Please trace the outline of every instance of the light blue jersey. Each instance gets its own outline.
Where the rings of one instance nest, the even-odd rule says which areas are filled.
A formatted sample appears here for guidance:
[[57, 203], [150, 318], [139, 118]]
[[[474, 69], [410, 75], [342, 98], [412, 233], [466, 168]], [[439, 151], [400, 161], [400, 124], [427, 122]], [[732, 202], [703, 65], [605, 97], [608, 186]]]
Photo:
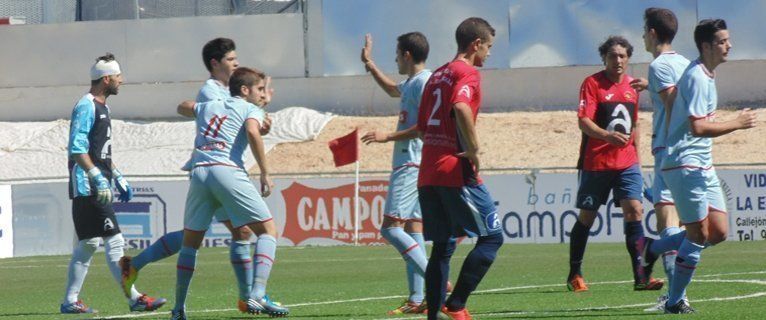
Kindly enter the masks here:
[[689, 60], [674, 51], [670, 51], [662, 53], [650, 63], [649, 67], [648, 78], [649, 84], [648, 89], [653, 104], [652, 153], [655, 154], [660, 149], [665, 148], [666, 132], [665, 128], [666, 120], [665, 106], [660, 96], [660, 92], [675, 86], [678, 81], [689, 64]]
[[197, 94], [196, 102], [205, 102], [219, 100], [224, 100], [230, 98], [230, 93], [229, 88], [225, 86], [219, 81], [215, 79], [211, 78], [206, 80], [204, 84]]
[[[405, 130], [417, 124], [418, 112], [424, 87], [431, 75], [431, 70], [424, 69], [411, 77], [399, 83], [398, 88], [401, 97], [399, 122], [397, 127], [397, 131]], [[418, 138], [398, 141], [394, 142], [393, 164], [393, 168], [397, 168], [407, 165], [419, 165], [421, 160], [422, 140]]]
[[667, 148], [667, 155], [662, 165], [663, 170], [667, 170], [681, 167], [688, 168], [701, 168], [706, 169], [712, 167], [712, 139], [707, 137], [696, 137], [692, 135], [690, 123], [694, 120], [705, 119], [712, 122], [717, 106], [717, 92], [713, 73], [709, 72], [699, 60], [694, 60], [687, 68], [677, 84], [677, 95], [672, 109], [666, 142]]
[[265, 111], [239, 97], [235, 97], [222, 100], [198, 103], [194, 107], [195, 118], [197, 133], [195, 140], [195, 147], [192, 157], [192, 167], [202, 166], [221, 165], [238, 167], [244, 169], [244, 153], [248, 146], [248, 141], [244, 126], [245, 121], [250, 118], [257, 120], [260, 125], [265, 118]]

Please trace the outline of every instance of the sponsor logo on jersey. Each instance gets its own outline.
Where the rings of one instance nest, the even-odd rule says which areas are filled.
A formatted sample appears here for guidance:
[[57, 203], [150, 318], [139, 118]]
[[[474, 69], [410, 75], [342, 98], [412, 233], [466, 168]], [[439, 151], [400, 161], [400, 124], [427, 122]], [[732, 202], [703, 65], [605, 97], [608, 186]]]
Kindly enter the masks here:
[[609, 95], [608, 93], [605, 97], [606, 100], [611, 100], [611, 98], [615, 95], [611, 93]]
[[468, 85], [464, 85], [459, 91], [458, 94], [459, 96], [462, 95], [470, 99], [471, 97], [471, 91]]

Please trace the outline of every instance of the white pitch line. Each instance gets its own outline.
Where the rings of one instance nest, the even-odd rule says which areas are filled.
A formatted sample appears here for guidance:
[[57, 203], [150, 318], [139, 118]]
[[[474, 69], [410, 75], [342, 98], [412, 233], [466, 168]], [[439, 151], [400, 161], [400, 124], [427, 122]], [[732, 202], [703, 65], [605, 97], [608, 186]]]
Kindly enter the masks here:
[[[373, 297], [328, 301], [299, 303], [285, 306], [289, 307], [298, 307], [328, 304], [335, 304], [403, 298], [408, 297], [404, 295], [396, 295], [392, 296]], [[531, 289], [551, 287], [561, 287], [564, 285], [560, 284], [531, 285], [479, 290], [474, 293], [484, 293], [514, 290]], [[697, 282], [725, 283], [745, 283], [766, 285], [766, 281], [762, 280], [724, 279], [698, 279]], [[644, 303], [609, 307], [602, 307], [584, 308], [564, 310], [562, 311], [574, 311], [605, 310], [619, 308], [628, 308], [650, 306], [656, 303]], [[766, 292], [759, 292], [751, 295], [717, 298], [713, 298], [694, 300], [694, 302], [723, 301], [743, 299], [766, 296]], [[159, 312], [120, 315], [94, 318], [99, 319], [138, 318], [167, 314], [167, 311]], [[762, 271], [744, 272], [701, 275], [697, 278], [706, 277], [715, 277], [735, 275], [766, 274], [766, 270]], [[237, 311], [237, 309], [231, 308], [226, 309], [215, 309], [189, 310], [188, 313], [207, 313]], [[632, 282], [634, 280], [625, 280], [623, 281], [607, 281], [590, 283], [590, 285], [619, 284]], [[530, 312], [513, 312], [498, 314], [499, 315], [520, 315], [534, 313], [547, 313], [544, 311], [534, 311]], [[403, 318], [382, 318], [382, 320], [411, 319], [420, 319], [415, 317], [407, 317]]]

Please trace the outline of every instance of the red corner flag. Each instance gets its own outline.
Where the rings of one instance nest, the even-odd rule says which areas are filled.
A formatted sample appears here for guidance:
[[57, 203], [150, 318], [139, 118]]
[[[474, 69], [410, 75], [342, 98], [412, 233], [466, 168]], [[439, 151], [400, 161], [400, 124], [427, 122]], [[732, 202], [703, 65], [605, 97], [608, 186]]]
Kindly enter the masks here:
[[328, 145], [333, 155], [333, 159], [335, 163], [336, 167], [338, 167], [353, 163], [357, 161], [359, 157], [359, 147], [358, 128], [352, 132], [342, 137], [329, 141]]

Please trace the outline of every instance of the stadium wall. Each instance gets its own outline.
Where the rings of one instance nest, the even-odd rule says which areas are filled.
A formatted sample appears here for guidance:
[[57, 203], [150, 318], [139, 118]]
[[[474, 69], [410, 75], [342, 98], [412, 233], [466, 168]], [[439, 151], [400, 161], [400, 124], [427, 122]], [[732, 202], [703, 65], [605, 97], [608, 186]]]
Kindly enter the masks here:
[[[497, 220], [507, 243], [566, 243], [577, 214], [574, 206], [577, 176], [573, 173], [531, 173], [526, 175], [518, 174], [488, 175], [483, 178], [498, 205]], [[304, 179], [275, 179], [274, 193], [265, 199], [277, 223], [280, 236], [279, 245], [342, 245], [354, 243], [353, 178], [308, 178]], [[60, 182], [16, 185], [0, 188], [0, 229], [3, 235], [0, 239], [0, 253], [12, 251], [14, 256], [66, 254], [71, 252], [75, 239], [71, 216], [71, 202], [67, 197], [67, 183]], [[181, 229], [188, 180], [178, 181], [148, 181], [134, 182], [134, 199], [128, 203], [114, 203], [117, 219], [130, 248], [139, 249], [145, 248], [166, 233]], [[729, 210], [730, 241], [766, 240], [766, 170], [718, 170]], [[379, 233], [388, 184], [388, 177], [364, 177], [360, 185], [359, 242], [363, 244], [378, 244], [384, 241]], [[624, 242], [622, 211], [609, 199], [607, 205], [602, 208], [591, 232], [591, 242]], [[208, 247], [228, 246], [230, 236], [224, 225], [215, 222], [207, 232], [204, 245]], [[656, 218], [650, 202], [644, 200], [644, 226], [646, 234], [657, 237]], [[653, 178], [652, 173], [646, 172], [643, 177], [649, 185]], [[8, 211], [12, 190], [12, 227]]]
[[181, 99], [192, 99], [207, 74], [200, 60], [201, 45], [214, 37], [224, 36], [236, 39], [241, 65], [258, 67], [276, 77], [274, 109], [297, 105], [343, 114], [396, 114], [398, 101], [386, 97], [364, 71], [358, 57], [364, 34], [371, 33], [375, 38], [373, 53], [377, 64], [388, 73], [395, 74], [394, 47], [396, 35], [413, 30], [423, 31], [430, 38], [431, 50], [428, 66], [433, 69], [451, 58], [455, 51], [453, 29], [458, 22], [471, 14], [487, 18], [497, 30], [493, 54], [484, 70], [485, 111], [568, 109], [576, 105], [579, 86], [584, 77], [600, 69], [596, 47], [609, 34], [623, 34], [635, 45], [633, 75], [643, 76], [651, 56], [642, 49], [641, 31], [643, 10], [651, 5], [672, 8], [682, 21], [675, 48], [690, 59], [697, 55], [690, 35], [696, 20], [708, 17], [724, 17], [729, 23], [734, 44], [730, 62], [717, 69], [720, 105], [737, 106], [761, 106], [766, 100], [766, 89], [761, 85], [766, 79], [766, 27], [761, 22], [766, 3], [741, 0], [610, 1], [606, 0], [568, 1], [553, 0], [419, 1], [394, 0], [380, 1], [318, 0], [306, 2], [305, 13], [101, 21], [1, 27], [0, 38], [7, 44], [0, 52], [0, 59], [8, 62], [0, 66], [0, 121], [49, 120], [69, 117], [73, 105], [88, 88], [88, 69], [94, 58], [107, 51], [114, 52], [123, 65], [126, 82], [119, 95], [109, 99], [116, 118], [175, 118], [174, 107]]

